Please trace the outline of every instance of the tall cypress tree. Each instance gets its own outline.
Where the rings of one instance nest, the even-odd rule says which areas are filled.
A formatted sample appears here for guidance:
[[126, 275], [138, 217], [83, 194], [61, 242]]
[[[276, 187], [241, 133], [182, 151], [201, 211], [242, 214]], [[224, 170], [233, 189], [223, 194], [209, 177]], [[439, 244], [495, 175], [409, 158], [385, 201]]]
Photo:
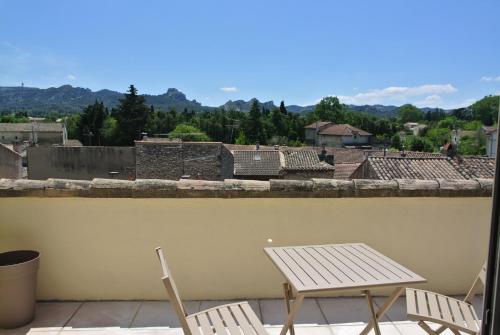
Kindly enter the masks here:
[[263, 129], [263, 123], [261, 110], [257, 101], [257, 99], [253, 99], [252, 105], [248, 117], [247, 132], [247, 136], [248, 142], [253, 144], [257, 142], [263, 144], [265, 141]]
[[280, 104], [279, 109], [280, 113], [286, 115], [287, 113], [287, 112], [284, 101], [282, 100]]
[[135, 140], [141, 139], [141, 134], [145, 129], [150, 109], [146, 104], [143, 96], [137, 94], [137, 90], [134, 85], [130, 85], [128, 93], [124, 94], [124, 98], [120, 99], [120, 103], [113, 115], [117, 121], [119, 138], [117, 142], [122, 145], [133, 145]]
[[98, 102], [97, 99], [93, 105], [88, 105], [84, 110], [81, 116], [78, 128], [79, 139], [84, 143], [88, 145], [101, 145], [102, 134], [102, 130], [104, 121], [108, 114], [108, 110], [104, 106], [103, 102]]

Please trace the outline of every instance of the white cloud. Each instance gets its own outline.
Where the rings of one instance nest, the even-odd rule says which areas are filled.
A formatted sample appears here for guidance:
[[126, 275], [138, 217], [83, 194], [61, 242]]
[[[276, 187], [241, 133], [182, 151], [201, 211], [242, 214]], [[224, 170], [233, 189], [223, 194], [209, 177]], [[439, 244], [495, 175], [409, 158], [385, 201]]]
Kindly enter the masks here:
[[429, 107], [437, 107], [440, 105], [442, 105], [442, 101], [443, 103], [441, 96], [437, 95], [433, 94], [435, 95], [431, 95], [427, 96], [423, 99], [415, 103], [417, 104], [417, 105]]
[[77, 79], [76, 76], [72, 75], [73, 74], [68, 74], [66, 78], [69, 80], [73, 81]]
[[238, 92], [238, 88], [233, 86], [229, 87], [221, 87], [220, 90], [224, 92]]
[[418, 103], [427, 99], [432, 102], [435, 102], [441, 99], [440, 94], [450, 94], [456, 92], [457, 90], [452, 84], [426, 84], [424, 85], [410, 87], [400, 86], [394, 86], [381, 89], [375, 89], [348, 96], [339, 95], [338, 97], [342, 103], [359, 105], [368, 104], [398, 104], [410, 102]]
[[500, 81], [500, 76], [483, 76], [482, 78], [481, 76], [481, 81], [485, 82]]

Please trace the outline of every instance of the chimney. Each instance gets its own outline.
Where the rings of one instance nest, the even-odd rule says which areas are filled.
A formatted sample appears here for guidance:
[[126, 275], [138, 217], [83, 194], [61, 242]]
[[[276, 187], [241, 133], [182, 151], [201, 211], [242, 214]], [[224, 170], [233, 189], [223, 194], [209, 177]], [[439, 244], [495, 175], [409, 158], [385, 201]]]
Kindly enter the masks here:
[[324, 161], [326, 160], [327, 152], [324, 144], [323, 143], [321, 152], [318, 156], [320, 161]]
[[325, 160], [325, 162], [333, 166], [335, 165], [334, 162], [334, 155], [332, 154], [327, 154]]
[[279, 150], [279, 145], [274, 145], [274, 149], [277, 150]]
[[256, 150], [260, 150], [260, 146], [259, 142], [256, 142]]

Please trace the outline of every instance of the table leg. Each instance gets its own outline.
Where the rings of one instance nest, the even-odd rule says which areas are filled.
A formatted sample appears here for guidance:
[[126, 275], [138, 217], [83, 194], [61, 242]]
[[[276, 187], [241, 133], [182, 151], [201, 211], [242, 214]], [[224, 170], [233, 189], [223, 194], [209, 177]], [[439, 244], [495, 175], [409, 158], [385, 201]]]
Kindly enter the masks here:
[[[396, 287], [391, 294], [380, 308], [376, 313], [374, 312], [375, 317], [372, 317], [372, 319], [360, 334], [361, 335], [367, 335], [370, 331], [370, 330], [376, 326], [378, 329], [378, 322], [389, 309], [393, 305], [404, 290], [404, 287]], [[374, 304], [369, 303], [372, 309]], [[362, 291], [365, 292], [370, 292], [368, 291]], [[371, 294], [370, 299], [371, 301]], [[367, 298], [368, 300], [368, 295]]]
[[[289, 299], [288, 297], [287, 307], [287, 311], [289, 309], [288, 313], [287, 318], [284, 323], [283, 327], [280, 333], [280, 335], [285, 335], [290, 328], [291, 334], [294, 334], [293, 323], [294, 318], [296, 315], [304, 299], [304, 294], [298, 293], [290, 307], [289, 302], [290, 304]], [[285, 294], [285, 300], [287, 300], [287, 296], [289, 295]], [[287, 293], [290, 293], [291, 289], [290, 291], [287, 291]]]
[[365, 290], [361, 292], [365, 295], [368, 305], [375, 332], [376, 335], [381, 335], [378, 323], [377, 315], [376, 315], [373, 304], [373, 300], [371, 294], [369, 290]]
[[[293, 292], [290, 284], [288, 283], [284, 283], [283, 286], [285, 303], [286, 305], [287, 315], [290, 314], [290, 308], [291, 310], [290, 301], [293, 300]], [[295, 335], [294, 327], [293, 322], [292, 323], [289, 328], [290, 332], [291, 335]]]

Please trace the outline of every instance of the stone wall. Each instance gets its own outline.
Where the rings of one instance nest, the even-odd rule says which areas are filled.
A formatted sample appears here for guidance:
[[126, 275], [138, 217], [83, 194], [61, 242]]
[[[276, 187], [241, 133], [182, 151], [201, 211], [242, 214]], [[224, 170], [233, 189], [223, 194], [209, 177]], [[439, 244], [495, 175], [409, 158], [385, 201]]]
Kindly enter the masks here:
[[369, 163], [368, 165], [368, 160], [365, 160], [353, 173], [350, 178], [353, 179], [379, 179], [377, 175], [373, 169]]
[[403, 179], [389, 180], [372, 180], [364, 179], [346, 180], [324, 179], [300, 180], [291, 180], [273, 179], [269, 181], [264, 181], [228, 179], [221, 181], [189, 180], [138, 179], [134, 181], [97, 178], [91, 181], [55, 179], [39, 180], [26, 180], [0, 179], [0, 197], [27, 196], [55, 197], [76, 196], [84, 197], [111, 198], [334, 198], [357, 197], [490, 197], [492, 193], [493, 179], [455, 180], [439, 179], [433, 180], [407, 180]]
[[6, 147], [0, 143], [0, 178], [18, 179], [22, 179], [22, 156]]
[[162, 179], [179, 180], [182, 176], [189, 175], [191, 179], [212, 180], [221, 180], [232, 177], [233, 170], [232, 157], [231, 153], [219, 142], [166, 142], [144, 141], [136, 141], [136, 174], [138, 179]]
[[28, 162], [28, 175], [29, 179], [40, 179], [55, 178], [85, 180], [91, 180], [95, 178], [110, 178], [110, 172], [118, 172], [114, 178], [121, 179], [135, 179], [135, 149], [132, 147], [71, 147], [57, 146], [51, 147], [42, 146], [38, 147], [30, 147], [27, 152]]
[[313, 178], [324, 178], [329, 179], [333, 178], [334, 174], [334, 170], [328, 171], [315, 171], [309, 170], [311, 171], [293, 170], [286, 170], [284, 174], [283, 179], [292, 180], [309, 180]]

